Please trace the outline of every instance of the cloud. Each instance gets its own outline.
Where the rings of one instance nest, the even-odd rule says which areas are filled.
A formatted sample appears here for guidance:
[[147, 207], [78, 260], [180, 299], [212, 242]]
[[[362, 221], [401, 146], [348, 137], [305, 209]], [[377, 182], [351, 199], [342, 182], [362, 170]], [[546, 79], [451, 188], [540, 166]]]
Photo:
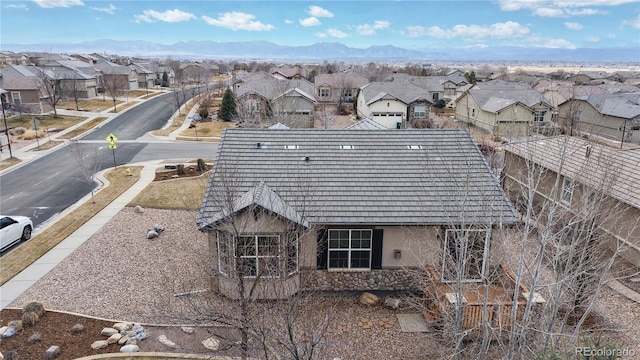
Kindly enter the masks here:
[[420, 26], [407, 27], [410, 37], [429, 36], [437, 38], [448, 39], [454, 38], [473, 39], [475, 40], [487, 38], [512, 38], [521, 37], [529, 34], [529, 29], [516, 22], [510, 21], [502, 23], [497, 23], [490, 25], [456, 25], [450, 29], [443, 29], [438, 26], [433, 26], [426, 29]]
[[599, 42], [600, 40], [600, 38], [596, 36], [590, 36], [592, 37], [588, 37], [587, 36], [586, 41], [591, 42]]
[[212, 18], [204, 15], [200, 18], [210, 25], [230, 29], [235, 31], [239, 30], [250, 31], [269, 31], [275, 28], [270, 24], [266, 24], [255, 20], [255, 16], [252, 14], [240, 12], [228, 12], [219, 15], [218, 18]]
[[542, 45], [542, 47], [549, 48], [559, 48], [574, 49], [577, 47], [568, 41], [563, 39], [551, 39]]
[[85, 4], [80, 0], [33, 0], [34, 4], [35, 2], [39, 7], [46, 8], [66, 7], [77, 6], [82, 6]]
[[319, 32], [315, 35], [321, 38], [331, 37], [340, 38], [344, 38], [348, 36], [347, 34], [339, 30], [334, 28], [330, 28], [325, 32]]
[[312, 5], [307, 9], [307, 13], [311, 15], [313, 17], [326, 17], [330, 18], [334, 16], [334, 14], [327, 10], [323, 8], [318, 6]]
[[30, 9], [24, 4], [9, 4], [4, 7], [6, 8], [19, 9], [28, 11]]
[[640, 15], [639, 15], [634, 18], [629, 20], [624, 20], [622, 24], [624, 26], [630, 26], [637, 29], [640, 29]]
[[557, 17], [580, 16], [600, 14], [606, 14], [606, 12], [601, 10], [591, 9], [590, 7], [616, 6], [638, 2], [638, 0], [497, 0], [501, 10], [506, 11], [513, 11], [528, 10], [537, 16], [548, 17]]
[[360, 35], [368, 36], [369, 35], [375, 35], [377, 30], [381, 30], [386, 29], [391, 25], [388, 21], [377, 20], [379, 21], [374, 21], [374, 23], [372, 24], [368, 24], [356, 25], [356, 32]]
[[110, 4], [109, 3], [109, 7], [105, 7], [101, 8], [97, 7], [91, 7], [91, 9], [109, 14], [114, 14], [114, 12], [117, 8], [114, 5]]
[[134, 15], [137, 22], [145, 22], [150, 23], [154, 22], [159, 21], [174, 23], [191, 20], [196, 18], [195, 15], [176, 9], [172, 10], [168, 10], [164, 12], [159, 12], [152, 10], [145, 10], [142, 14], [138, 15]]
[[294, 22], [294, 21], [289, 19], [285, 19], [284, 22], [286, 24], [293, 24]]
[[304, 19], [299, 20], [299, 22], [302, 26], [307, 27], [309, 27], [321, 25], [321, 23], [317, 18], [312, 16]]
[[583, 29], [583, 25], [575, 22], [564, 22], [565, 27], [568, 29], [575, 30], [579, 30]]

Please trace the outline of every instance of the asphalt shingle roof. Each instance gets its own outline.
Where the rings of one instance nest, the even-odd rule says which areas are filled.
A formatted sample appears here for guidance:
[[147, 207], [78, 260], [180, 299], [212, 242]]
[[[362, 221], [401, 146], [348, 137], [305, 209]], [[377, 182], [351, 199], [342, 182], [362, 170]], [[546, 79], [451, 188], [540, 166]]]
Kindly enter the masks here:
[[388, 82], [372, 82], [362, 87], [361, 90], [363, 94], [365, 102], [368, 104], [384, 99], [394, 98], [399, 100], [406, 104], [410, 104], [415, 101], [423, 99], [430, 102], [431, 97], [426, 89], [412, 83]]
[[[312, 224], [413, 225], [492, 224], [511, 224], [517, 222], [516, 212], [467, 131], [459, 129], [435, 129], [380, 131], [347, 129], [335, 130], [303, 129], [278, 130], [274, 129], [225, 129], [197, 223], [202, 231], [213, 224], [223, 209], [218, 200], [231, 193], [237, 201], [262, 182]], [[228, 188], [231, 183], [233, 191], [223, 191], [224, 185]]]

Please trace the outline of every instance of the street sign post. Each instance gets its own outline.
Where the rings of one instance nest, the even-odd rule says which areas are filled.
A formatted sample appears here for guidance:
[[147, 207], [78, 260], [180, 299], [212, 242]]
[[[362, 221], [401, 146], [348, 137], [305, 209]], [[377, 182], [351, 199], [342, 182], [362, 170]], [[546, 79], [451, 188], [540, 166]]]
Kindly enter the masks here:
[[115, 155], [115, 151], [117, 148], [117, 147], [116, 143], [118, 139], [117, 138], [114, 134], [110, 133], [106, 138], [106, 140], [109, 144], [109, 148], [112, 150], [114, 163], [114, 169], [117, 169], [116, 159]]

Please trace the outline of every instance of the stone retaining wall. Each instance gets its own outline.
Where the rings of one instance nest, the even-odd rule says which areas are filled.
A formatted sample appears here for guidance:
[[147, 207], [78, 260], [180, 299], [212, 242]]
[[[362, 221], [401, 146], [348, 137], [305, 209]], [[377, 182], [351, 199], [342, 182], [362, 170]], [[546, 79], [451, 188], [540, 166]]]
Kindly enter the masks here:
[[301, 270], [301, 290], [318, 291], [371, 291], [375, 290], [392, 291], [419, 291], [421, 290], [416, 279], [416, 272], [409, 269], [388, 269], [364, 271], [334, 271], [307, 269]]

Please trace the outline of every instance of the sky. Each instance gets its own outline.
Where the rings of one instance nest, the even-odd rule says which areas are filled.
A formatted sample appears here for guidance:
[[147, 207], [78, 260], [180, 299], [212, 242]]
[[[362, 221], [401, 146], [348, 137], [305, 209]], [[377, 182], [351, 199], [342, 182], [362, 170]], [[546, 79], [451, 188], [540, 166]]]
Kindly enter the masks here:
[[45, 0], [21, 1], [3, 0], [0, 4], [0, 44], [23, 44], [72, 43], [102, 39], [125, 40], [140, 40], [168, 45], [181, 41], [202, 40], [225, 41], [248, 41], [263, 40], [282, 45], [300, 46], [324, 42], [339, 42], [351, 47], [362, 48], [377, 45], [393, 45], [408, 49], [423, 49], [508, 46], [562, 48], [640, 48], [640, 0], [482, 0], [364, 1], [265, 1], [230, 0], [168, 1], [115, 0], [109, 1], [77, 0]]

